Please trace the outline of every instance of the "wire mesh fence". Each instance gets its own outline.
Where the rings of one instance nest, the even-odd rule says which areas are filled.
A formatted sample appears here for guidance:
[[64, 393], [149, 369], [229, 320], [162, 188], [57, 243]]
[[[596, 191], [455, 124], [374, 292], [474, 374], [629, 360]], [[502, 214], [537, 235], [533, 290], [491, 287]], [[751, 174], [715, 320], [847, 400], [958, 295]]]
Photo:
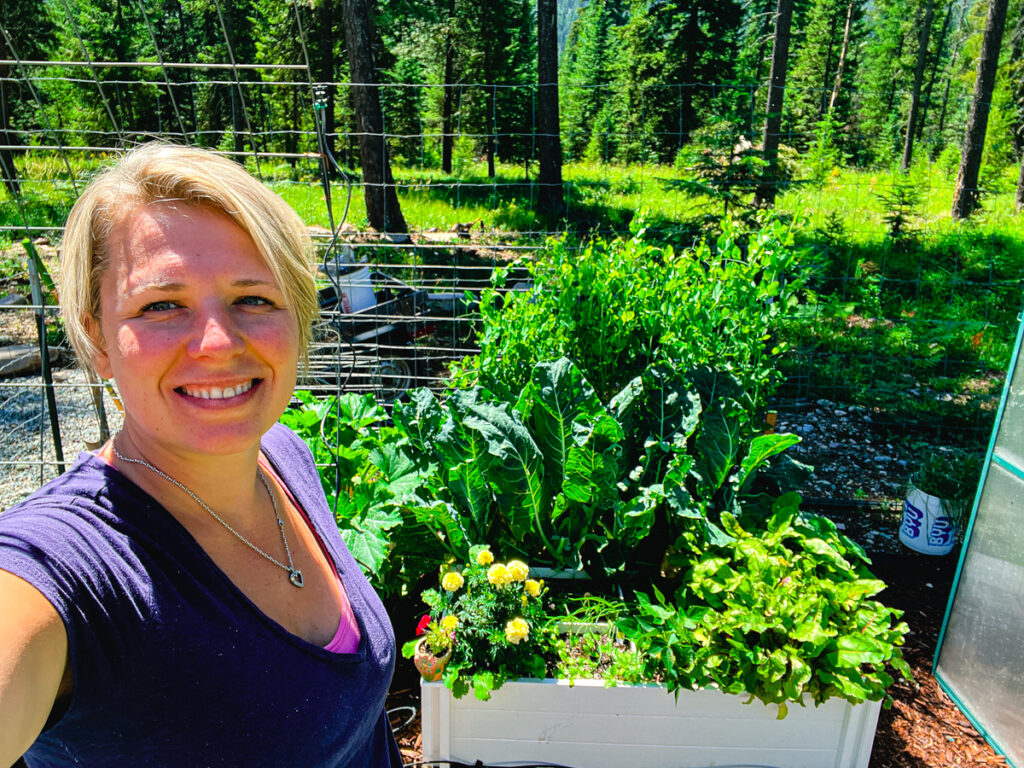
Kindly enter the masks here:
[[[639, 215], [662, 238], [684, 249], [715, 230], [714, 222], [727, 213], [758, 221], [748, 199], [760, 177], [755, 164], [761, 88], [731, 84], [676, 84], [643, 92], [635, 125], [587, 126], [585, 146], [571, 125], [563, 131], [565, 210], [554, 216], [539, 208], [537, 85], [385, 83], [376, 86], [383, 106], [384, 132], [372, 137], [388, 149], [408, 231], [376, 232], [368, 228], [351, 83], [319, 83], [308, 63], [184, 62], [173, 62], [156, 46], [156, 61], [105, 61], [90, 55], [69, 62], [18, 59], [16, 42], [3, 30], [14, 58], [0, 62], [5, 118], [0, 137], [4, 189], [0, 204], [0, 236], [6, 243], [2, 293], [16, 294], [26, 288], [25, 254], [17, 244], [23, 236], [34, 240], [52, 269], [66, 214], [92, 174], [124, 147], [155, 138], [206, 146], [236, 158], [287, 200], [310, 225], [318, 251], [321, 316], [300, 385], [322, 394], [361, 390], [389, 403], [414, 386], [443, 386], [448, 363], [476, 350], [477, 300], [496, 269], [532, 256], [550, 235], [577, 238], [622, 235]], [[837, 165], [814, 146], [819, 137], [793, 124], [784, 137], [781, 215], [802, 223], [798, 243], [811, 274], [809, 294], [779, 329], [790, 348], [781, 363], [785, 376], [776, 407], [798, 413], [815, 400], [866, 405], [895, 430], [915, 430], [924, 437], [954, 433], [976, 443], [987, 436], [1020, 312], [1024, 269], [1010, 242], [980, 226], [968, 231], [936, 228], [952, 169], [940, 160], [916, 171], [906, 186], [883, 173]], [[0, 395], [7, 438], [0, 449], [3, 507], [57, 471], [62, 450], [70, 456], [116, 427], [120, 417], [114, 400], [75, 366], [51, 307], [28, 298], [0, 306], [0, 338], [8, 354]], [[685, 124], [685, 107], [698, 94], [748, 106], [747, 125], [693, 134]], [[51, 333], [54, 374], [10, 375], [37, 367], [9, 363], [40, 354], [39, 313]], [[325, 151], [338, 161], [333, 169], [324, 164]], [[921, 232], [937, 230], [924, 248]]]

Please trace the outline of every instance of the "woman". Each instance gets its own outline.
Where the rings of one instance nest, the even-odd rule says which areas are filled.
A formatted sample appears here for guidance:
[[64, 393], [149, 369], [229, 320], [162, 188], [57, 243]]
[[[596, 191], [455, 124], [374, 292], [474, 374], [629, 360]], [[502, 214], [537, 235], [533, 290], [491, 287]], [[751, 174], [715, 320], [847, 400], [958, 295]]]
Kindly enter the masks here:
[[123, 430], [95, 454], [82, 454], [70, 470], [0, 518], [0, 766], [24, 757], [28, 766], [396, 766], [402, 764], [383, 707], [394, 664], [394, 638], [385, 612], [336, 532], [309, 451], [295, 435], [276, 423], [289, 400], [317, 306], [310, 247], [301, 222], [288, 206], [234, 163], [201, 150], [152, 143], [133, 150], [89, 185], [69, 216], [62, 253], [59, 286], [67, 332], [82, 362], [115, 381], [126, 411]]

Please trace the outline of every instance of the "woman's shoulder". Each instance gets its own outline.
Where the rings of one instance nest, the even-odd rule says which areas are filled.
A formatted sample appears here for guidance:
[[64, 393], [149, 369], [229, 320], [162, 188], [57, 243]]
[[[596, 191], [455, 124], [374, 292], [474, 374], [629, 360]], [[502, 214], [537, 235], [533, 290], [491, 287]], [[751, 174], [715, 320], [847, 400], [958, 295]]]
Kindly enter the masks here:
[[67, 471], [47, 482], [27, 497], [0, 514], [0, 534], [27, 527], [46, 529], [48, 521], [70, 525], [89, 517], [90, 512], [109, 508], [107, 501], [109, 479], [105, 463], [92, 454], [83, 453]]

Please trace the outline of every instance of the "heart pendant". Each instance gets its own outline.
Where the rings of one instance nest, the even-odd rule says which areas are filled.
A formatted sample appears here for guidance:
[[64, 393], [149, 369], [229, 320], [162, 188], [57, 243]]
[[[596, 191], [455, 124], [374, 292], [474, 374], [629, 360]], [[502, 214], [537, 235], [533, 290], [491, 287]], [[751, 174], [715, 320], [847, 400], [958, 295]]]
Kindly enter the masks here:
[[289, 582], [298, 588], [302, 588], [304, 585], [303, 574], [299, 569], [293, 568], [289, 573]]

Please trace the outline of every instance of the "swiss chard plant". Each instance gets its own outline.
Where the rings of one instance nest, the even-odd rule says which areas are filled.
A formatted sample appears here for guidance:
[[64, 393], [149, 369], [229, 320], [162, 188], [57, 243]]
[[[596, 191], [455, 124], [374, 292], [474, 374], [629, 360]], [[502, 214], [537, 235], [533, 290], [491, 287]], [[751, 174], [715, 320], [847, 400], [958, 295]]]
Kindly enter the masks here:
[[394, 419], [425, 469], [425, 504], [432, 512], [420, 515], [462, 560], [474, 544], [489, 543], [501, 551], [517, 553], [537, 563], [558, 568], [579, 568], [581, 548], [595, 536], [596, 522], [617, 503], [616, 481], [619, 475], [619, 443], [623, 437], [622, 430], [579, 371], [568, 359], [536, 364], [529, 381], [515, 402], [497, 399], [479, 387], [456, 391], [442, 401], [427, 389], [411, 392], [410, 402], [395, 405]]

